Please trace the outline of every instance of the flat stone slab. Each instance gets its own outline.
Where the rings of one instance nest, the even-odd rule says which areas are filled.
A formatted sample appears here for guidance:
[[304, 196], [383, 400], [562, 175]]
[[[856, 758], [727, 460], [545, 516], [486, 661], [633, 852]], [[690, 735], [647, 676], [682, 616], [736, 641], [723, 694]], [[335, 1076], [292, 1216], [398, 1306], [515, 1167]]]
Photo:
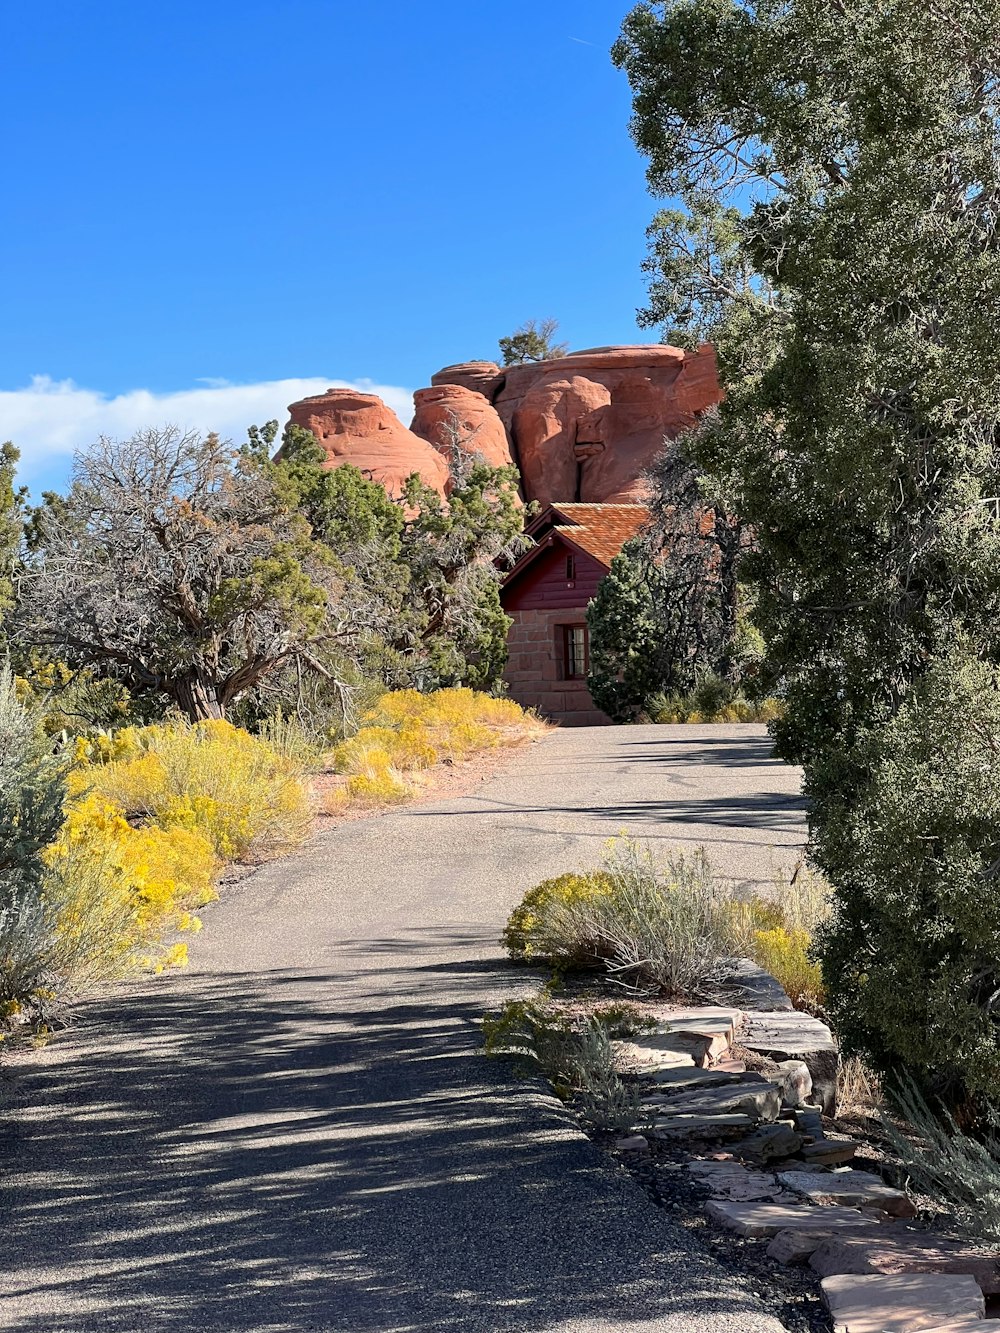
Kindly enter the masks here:
[[664, 1030], [670, 1032], [706, 1036], [724, 1036], [730, 1045], [734, 1039], [737, 1029], [743, 1025], [744, 1015], [741, 1009], [716, 1006], [703, 1006], [699, 1007], [670, 1009], [664, 1013]]
[[666, 1099], [656, 1108], [659, 1115], [668, 1116], [683, 1114], [710, 1115], [724, 1113], [739, 1113], [753, 1117], [757, 1121], [774, 1121], [781, 1110], [781, 1099], [779, 1091], [766, 1081], [753, 1080], [724, 1086], [704, 1087]]
[[833, 1318], [835, 1333], [915, 1333], [919, 1330], [927, 1330], [953, 1319], [981, 1320], [985, 1313], [984, 1297], [974, 1279], [968, 1275], [905, 1274], [889, 1276], [836, 1275], [824, 1278], [821, 1283], [824, 1299]]
[[729, 962], [726, 972], [719, 976], [717, 984], [720, 992], [744, 1011], [791, 1011], [795, 1008], [790, 998], [774, 977], [749, 959], [734, 959]]
[[788, 1200], [789, 1196], [780, 1189], [773, 1177], [766, 1173], [748, 1173], [744, 1177], [724, 1176], [708, 1180], [713, 1198], [737, 1201], [764, 1201], [779, 1202]]
[[905, 1193], [886, 1185], [879, 1177], [867, 1172], [845, 1170], [833, 1172], [783, 1171], [777, 1176], [781, 1184], [814, 1203], [822, 1205], [837, 1204], [858, 1207], [877, 1207], [894, 1217], [911, 1217], [916, 1215], [917, 1208]]
[[856, 1154], [857, 1145], [852, 1139], [822, 1136], [811, 1143], [804, 1144], [800, 1151], [803, 1158], [813, 1166], [822, 1165], [831, 1166], [848, 1164], [853, 1161]]
[[705, 1159], [701, 1158], [694, 1158], [687, 1162], [685, 1168], [688, 1172], [696, 1176], [709, 1176], [721, 1173], [743, 1173], [747, 1170], [742, 1164], [729, 1156], [720, 1156]]
[[[739, 1079], [739, 1074], [728, 1070], [704, 1069], [693, 1066], [678, 1066], [655, 1071], [651, 1076], [659, 1087], [663, 1088], [668, 1094], [674, 1089], [684, 1090], [690, 1088], [727, 1085]], [[652, 1097], [645, 1100], [644, 1104], [663, 1099]]]
[[618, 1040], [613, 1043], [613, 1049], [617, 1057], [627, 1065], [642, 1072], [666, 1068], [702, 1066], [706, 1068], [709, 1062], [707, 1053], [712, 1039], [697, 1036], [686, 1037], [682, 1034], [655, 1033], [640, 1036], [634, 1040]]
[[[694, 1162], [688, 1164], [687, 1170], [711, 1189], [714, 1198], [745, 1201], [754, 1200], [774, 1200], [789, 1197], [782, 1194], [773, 1174], [763, 1172], [753, 1172], [735, 1162], [721, 1163], [717, 1162], [707, 1163]], [[704, 1166], [727, 1169], [705, 1170], [696, 1169]]]
[[748, 1014], [748, 1029], [739, 1039], [742, 1046], [779, 1062], [795, 1059], [805, 1062], [813, 1082], [812, 1097], [827, 1115], [835, 1115], [837, 1075], [839, 1067], [839, 1051], [829, 1028], [818, 1019], [797, 1011], [789, 1013]]
[[830, 1236], [822, 1241], [810, 1258], [810, 1265], [821, 1277], [842, 1274], [952, 1273], [971, 1275], [985, 1294], [1000, 1294], [1000, 1262], [997, 1255], [976, 1250], [949, 1239], [915, 1231], [893, 1234], [883, 1230], [882, 1234]]
[[714, 1071], [734, 1073], [743, 1073], [747, 1071], [747, 1067], [745, 1062], [737, 1060], [731, 1057], [724, 1057], [715, 1061], [712, 1067]]
[[933, 1328], [921, 1331], [921, 1333], [989, 1333], [989, 1325], [984, 1326], [983, 1322], [977, 1318], [969, 1318], [952, 1321], [933, 1326]]
[[614, 1143], [615, 1150], [620, 1151], [634, 1152], [641, 1151], [648, 1151], [649, 1147], [647, 1139], [643, 1136], [638, 1134], [625, 1137], [618, 1140]]
[[707, 1215], [724, 1227], [742, 1236], [757, 1238], [770, 1237], [785, 1229], [805, 1230], [815, 1229], [821, 1232], [863, 1226], [868, 1219], [857, 1210], [843, 1207], [814, 1208], [806, 1205], [710, 1200], [704, 1205]]
[[792, 1155], [801, 1149], [803, 1142], [803, 1136], [785, 1121], [761, 1125], [757, 1132], [734, 1146], [734, 1150], [742, 1156], [761, 1162], [775, 1161]]
[[797, 1264], [807, 1262], [818, 1248], [834, 1235], [867, 1236], [884, 1229], [883, 1224], [861, 1222], [856, 1229], [840, 1231], [800, 1229], [793, 1227], [780, 1231], [773, 1237], [767, 1249], [768, 1256], [777, 1261], [786, 1264]]
[[679, 1114], [661, 1118], [657, 1122], [655, 1129], [650, 1131], [654, 1136], [675, 1135], [697, 1136], [705, 1138], [719, 1137], [753, 1128], [757, 1121], [755, 1117], [740, 1113], [701, 1114]]

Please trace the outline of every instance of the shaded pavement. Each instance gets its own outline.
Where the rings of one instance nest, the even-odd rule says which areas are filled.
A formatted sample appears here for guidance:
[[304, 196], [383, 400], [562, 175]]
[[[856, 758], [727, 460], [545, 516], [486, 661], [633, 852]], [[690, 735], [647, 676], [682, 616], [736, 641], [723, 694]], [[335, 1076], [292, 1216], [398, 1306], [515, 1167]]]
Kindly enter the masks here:
[[525, 889], [547, 875], [596, 863], [607, 837], [626, 828], [659, 847], [704, 845], [722, 872], [745, 881], [763, 880], [794, 859], [804, 833], [797, 775], [773, 760], [763, 727], [609, 728], [558, 731], [513, 756], [509, 765], [468, 796], [343, 825], [226, 891], [191, 944], [191, 969], [129, 986], [85, 1007], [73, 1028], [45, 1050], [2, 1069], [0, 1329], [73, 1333], [156, 1329], [296, 1331], [544, 1330], [553, 1333], [779, 1333], [781, 1326], [723, 1272], [691, 1232], [647, 1201], [626, 1175], [587, 1142], [557, 1100], [478, 1054], [482, 1010], [526, 989], [531, 977], [505, 964], [496, 940], [507, 913]]

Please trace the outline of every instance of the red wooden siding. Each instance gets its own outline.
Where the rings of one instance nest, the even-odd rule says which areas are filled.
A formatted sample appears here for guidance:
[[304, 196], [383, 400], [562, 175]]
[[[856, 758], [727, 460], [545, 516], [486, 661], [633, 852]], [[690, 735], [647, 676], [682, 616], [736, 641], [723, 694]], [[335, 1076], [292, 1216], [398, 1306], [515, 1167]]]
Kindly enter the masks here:
[[[597, 586], [608, 571], [596, 559], [568, 545], [556, 533], [551, 549], [536, 559], [509, 585], [501, 591], [501, 602], [508, 613], [529, 609], [557, 610], [563, 608], [584, 608], [596, 592]], [[568, 581], [566, 564], [568, 555], [575, 559], [575, 578]], [[582, 613], [572, 618], [582, 620]]]

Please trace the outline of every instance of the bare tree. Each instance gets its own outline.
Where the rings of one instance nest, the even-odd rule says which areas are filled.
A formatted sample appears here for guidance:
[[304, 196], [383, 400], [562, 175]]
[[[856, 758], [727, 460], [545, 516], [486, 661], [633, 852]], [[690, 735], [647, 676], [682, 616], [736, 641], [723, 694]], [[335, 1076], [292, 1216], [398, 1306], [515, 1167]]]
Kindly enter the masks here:
[[69, 497], [44, 508], [37, 517], [34, 546], [21, 579], [17, 634], [22, 641], [56, 650], [75, 665], [93, 664], [139, 688], [159, 690], [177, 703], [192, 720], [223, 717], [229, 705], [294, 658], [326, 673], [318, 653], [325, 644], [350, 635], [352, 618], [338, 574], [302, 517], [283, 504], [267, 470], [220, 439], [169, 427], [143, 430], [124, 442], [103, 438], [77, 457]]

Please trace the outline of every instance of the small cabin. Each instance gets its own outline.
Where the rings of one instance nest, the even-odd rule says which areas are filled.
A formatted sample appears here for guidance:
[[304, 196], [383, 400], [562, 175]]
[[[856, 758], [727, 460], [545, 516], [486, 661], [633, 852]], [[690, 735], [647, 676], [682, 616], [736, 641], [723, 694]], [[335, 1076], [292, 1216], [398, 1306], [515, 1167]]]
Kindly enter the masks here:
[[637, 534], [650, 515], [646, 505], [568, 503], [549, 506], [528, 525], [526, 533], [535, 543], [504, 577], [500, 593], [503, 608], [513, 621], [508, 634], [508, 662], [504, 674], [511, 699], [562, 725], [598, 725], [611, 720], [595, 706], [587, 687], [589, 640], [585, 609], [625, 543]]

